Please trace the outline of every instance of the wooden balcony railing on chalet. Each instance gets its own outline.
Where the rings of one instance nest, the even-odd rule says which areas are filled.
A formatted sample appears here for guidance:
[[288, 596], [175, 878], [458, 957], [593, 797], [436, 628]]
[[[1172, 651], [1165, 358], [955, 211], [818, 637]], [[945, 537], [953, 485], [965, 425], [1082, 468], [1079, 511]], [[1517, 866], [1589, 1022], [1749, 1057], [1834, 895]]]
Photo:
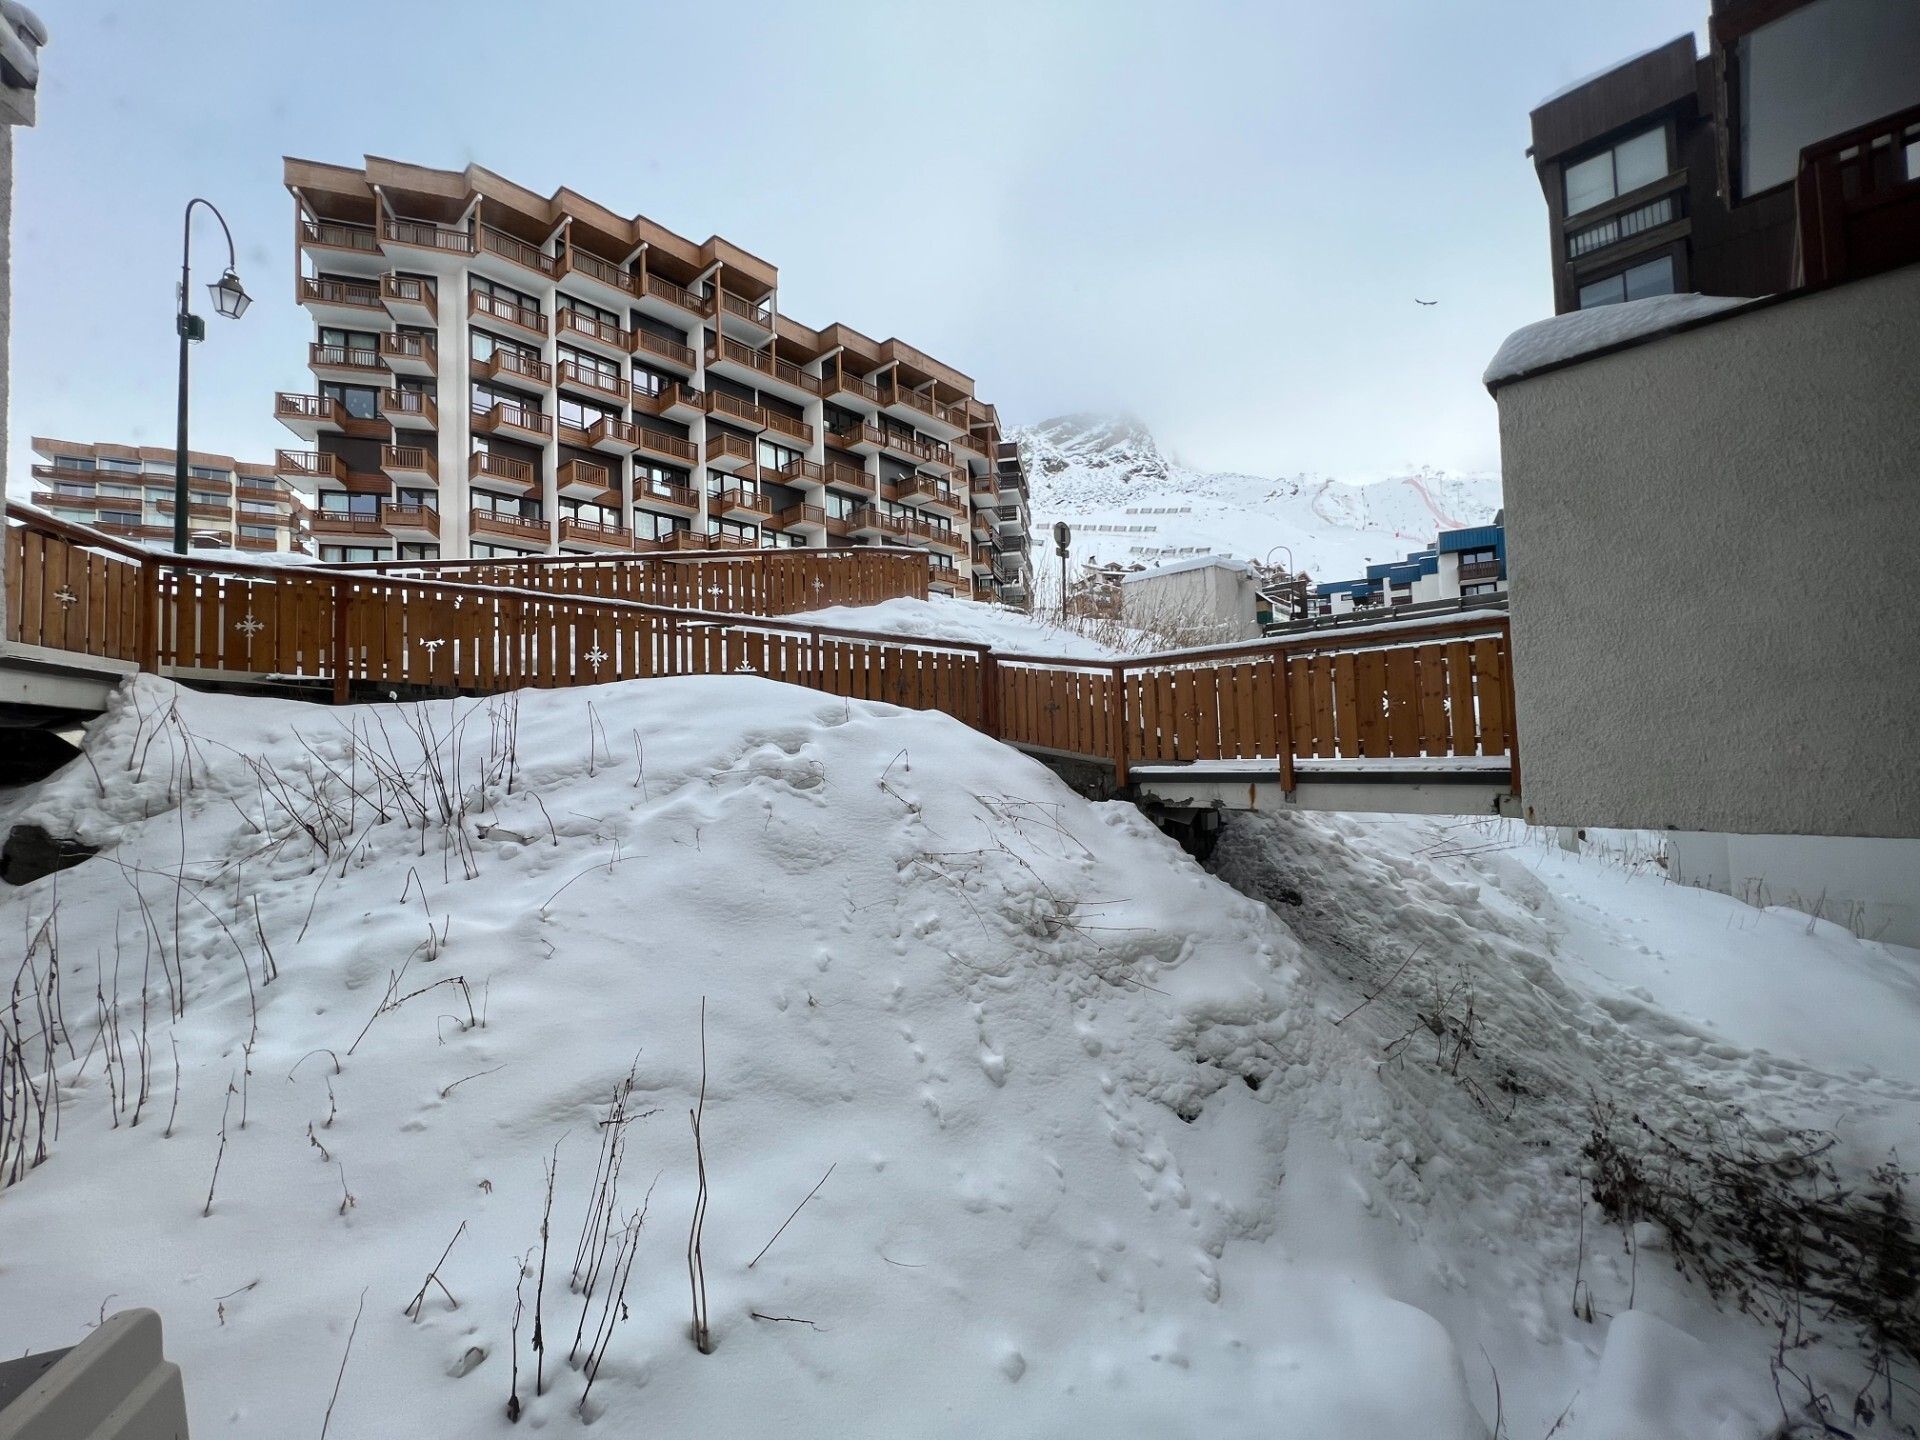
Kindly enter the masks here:
[[[1010, 744], [1107, 763], [1123, 785], [1135, 766], [1235, 761], [1250, 784], [1264, 775], [1290, 791], [1304, 761], [1454, 761], [1481, 771], [1503, 764], [1514, 794], [1520, 789], [1506, 615], [1489, 610], [1437, 622], [1413, 621], [1102, 662], [1006, 654], [981, 646], [763, 619], [766, 608], [870, 602], [885, 580], [926, 588], [929, 566], [918, 553], [801, 550], [698, 557], [663, 555], [286, 567], [160, 555], [9, 502], [5, 542], [8, 641], [133, 660], [144, 670], [186, 669], [331, 680], [335, 700], [347, 701], [354, 687], [426, 686], [470, 692], [743, 671], [840, 695], [944, 712]], [[828, 578], [863, 580], [869, 599], [827, 599]], [[752, 618], [706, 601], [712, 595], [762, 607]], [[513, 521], [528, 542], [544, 544], [547, 523]], [[629, 597], [670, 595], [686, 606]]]
[[475, 451], [470, 455], [468, 473], [470, 482], [482, 480], [495, 484], [526, 490], [538, 486], [538, 476], [533, 466], [527, 462], [491, 452]]
[[518, 432], [521, 436], [542, 439], [552, 434], [553, 417], [541, 411], [502, 400], [488, 405], [478, 401], [473, 404], [469, 427], [474, 434], [493, 434], [501, 432]]
[[1858, 279], [1920, 259], [1920, 106], [1912, 106], [1803, 149], [1795, 187], [1800, 252], [1806, 286], [1817, 286]]
[[1458, 577], [1460, 583], [1465, 584], [1501, 579], [1502, 564], [1498, 560], [1487, 562], [1478, 562], [1460, 565]]
[[556, 278], [562, 278], [572, 273], [578, 273], [629, 295], [639, 295], [641, 287], [638, 278], [615, 264], [597, 257], [568, 244], [563, 250], [556, 267]]
[[423, 475], [436, 484], [438, 479], [437, 453], [425, 447], [384, 445], [382, 449], [382, 470], [390, 474], [400, 472], [410, 477]]
[[382, 221], [382, 238], [384, 243], [404, 245], [461, 254], [472, 254], [474, 247], [473, 237], [466, 230], [449, 228], [428, 222], [400, 219], [387, 219]]
[[384, 364], [379, 350], [318, 343], [309, 345], [309, 369], [349, 370], [377, 375], [384, 373]]
[[482, 224], [478, 229], [478, 251], [498, 256], [546, 278], [553, 279], [557, 266], [555, 258], [546, 254], [537, 247], [494, 227]]
[[634, 430], [634, 443], [641, 452], [653, 457], [669, 459], [687, 465], [695, 463], [697, 456], [696, 446], [685, 438], [644, 425], [635, 425]]
[[489, 509], [475, 508], [469, 514], [469, 530], [472, 535], [505, 540], [531, 546], [546, 547], [550, 536], [550, 528], [547, 520], [497, 512]]
[[437, 402], [432, 394], [424, 391], [399, 389], [382, 391], [379, 401], [380, 412], [396, 427], [433, 429], [438, 427]]
[[823, 392], [823, 383], [820, 378], [805, 371], [799, 366], [775, 356], [770, 351], [757, 349], [728, 337], [720, 337], [717, 344], [711, 343], [707, 346], [706, 357], [709, 364], [723, 359], [752, 369], [760, 374], [816, 395]]
[[410, 361], [417, 362], [431, 373], [437, 370], [437, 346], [433, 335], [390, 331], [380, 334], [379, 347], [380, 358], [392, 369], [397, 361], [403, 366]]
[[299, 279], [300, 304], [319, 304], [376, 310], [382, 308], [381, 292], [376, 284], [304, 276]]
[[636, 478], [633, 499], [636, 508], [690, 515], [697, 513], [700, 505], [699, 493], [690, 487], [663, 481]]
[[440, 531], [438, 511], [436, 507], [414, 503], [383, 502], [380, 506], [379, 516], [381, 524], [389, 531], [425, 532], [438, 538]]
[[720, 295], [723, 312], [748, 321], [758, 326], [771, 330], [774, 326], [774, 308], [770, 299], [753, 300], [721, 290]]
[[373, 227], [336, 222], [302, 219], [302, 243], [309, 245], [372, 254], [379, 253], [379, 242]]
[[859, 422], [832, 433], [835, 440], [845, 447], [868, 444], [924, 462], [952, 462], [951, 452], [945, 445], [902, 434], [889, 428], [868, 422]]
[[569, 542], [619, 547], [625, 547], [632, 539], [631, 532], [621, 525], [589, 520], [574, 516], [562, 515], [559, 521], [559, 538], [562, 544]]
[[740, 512], [760, 517], [773, 515], [774, 507], [770, 500], [756, 491], [740, 488], [733, 488], [725, 491], [717, 497], [716, 509], [722, 514]]
[[437, 285], [433, 280], [422, 277], [400, 275], [389, 273], [380, 278], [380, 299], [390, 310], [396, 307], [418, 307], [437, 315]]
[[330, 480], [343, 483], [348, 472], [345, 460], [340, 456], [318, 451], [293, 451], [278, 448], [275, 453], [275, 470], [277, 475], [294, 477], [304, 481]]
[[535, 355], [515, 349], [503, 344], [496, 344], [486, 360], [476, 360], [471, 363], [470, 374], [484, 380], [497, 380], [504, 376], [524, 381], [533, 386], [544, 388], [553, 382], [553, 366]]
[[880, 386], [858, 376], [836, 369], [827, 375], [823, 381], [823, 394], [830, 396], [843, 393], [857, 396], [877, 406], [885, 402], [885, 393]]
[[611, 324], [572, 308], [561, 308], [555, 314], [555, 331], [557, 335], [569, 335], [604, 345], [624, 353], [630, 352], [633, 347], [631, 332], [615, 324]]
[[633, 353], [637, 355], [643, 354], [666, 361], [684, 369], [691, 370], [695, 367], [697, 356], [692, 348], [667, 338], [653, 334], [643, 329], [632, 331]]
[[624, 403], [629, 393], [627, 382], [617, 375], [569, 360], [564, 360], [559, 363], [558, 372], [560, 381]]

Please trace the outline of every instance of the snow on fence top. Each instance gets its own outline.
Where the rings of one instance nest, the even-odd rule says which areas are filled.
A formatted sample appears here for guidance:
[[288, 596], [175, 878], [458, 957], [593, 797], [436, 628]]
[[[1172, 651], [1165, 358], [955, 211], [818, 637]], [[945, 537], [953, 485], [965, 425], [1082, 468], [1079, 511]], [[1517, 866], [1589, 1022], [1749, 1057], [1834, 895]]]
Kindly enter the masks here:
[[1753, 303], [1752, 299], [1686, 294], [1652, 297], [1563, 314], [1522, 327], [1507, 337], [1482, 376], [1483, 383], [1490, 387], [1553, 365], [1695, 320]]

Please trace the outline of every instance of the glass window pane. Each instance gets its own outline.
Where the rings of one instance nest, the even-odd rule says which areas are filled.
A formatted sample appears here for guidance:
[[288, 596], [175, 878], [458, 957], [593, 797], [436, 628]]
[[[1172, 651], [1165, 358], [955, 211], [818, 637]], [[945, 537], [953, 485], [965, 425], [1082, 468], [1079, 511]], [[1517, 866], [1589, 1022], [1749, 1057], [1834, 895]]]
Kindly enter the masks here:
[[1672, 256], [1662, 256], [1657, 259], [1629, 268], [1623, 276], [1626, 299], [1637, 299], [1653, 296], [1672, 294], [1675, 290]]
[[1614, 198], [1612, 152], [1606, 152], [1570, 166], [1565, 172], [1566, 204], [1568, 214], [1572, 215]]
[[1626, 297], [1623, 275], [1616, 275], [1581, 286], [1579, 292], [1579, 306], [1583, 309], [1601, 305], [1622, 302]]
[[1665, 127], [1659, 127], [1625, 141], [1615, 148], [1615, 178], [1617, 192], [1625, 193], [1658, 180], [1668, 173]]

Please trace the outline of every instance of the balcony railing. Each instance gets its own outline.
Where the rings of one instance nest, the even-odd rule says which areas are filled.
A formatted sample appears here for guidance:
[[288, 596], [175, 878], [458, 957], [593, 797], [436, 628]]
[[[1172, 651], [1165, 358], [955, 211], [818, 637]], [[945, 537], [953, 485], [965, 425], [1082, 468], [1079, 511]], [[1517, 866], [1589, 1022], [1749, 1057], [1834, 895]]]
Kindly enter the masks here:
[[405, 333], [394, 331], [380, 334], [379, 354], [391, 368], [395, 361], [421, 361], [429, 371], [437, 370], [437, 349], [435, 339], [430, 335]]
[[1799, 244], [1806, 285], [1815, 286], [1857, 279], [1920, 260], [1920, 106], [1913, 106], [1804, 148], [1795, 184]]
[[823, 393], [830, 394], [843, 392], [856, 395], [876, 405], [883, 403], [884, 393], [880, 386], [842, 370], [838, 370], [824, 381]]
[[694, 463], [697, 455], [696, 448], [691, 441], [647, 426], [635, 426], [635, 444], [642, 450], [653, 455], [666, 457], [690, 465]]
[[721, 433], [710, 433], [706, 439], [707, 460], [710, 464], [720, 458], [735, 458], [750, 462], [755, 459], [756, 451], [752, 442], [731, 434]]
[[346, 369], [377, 372], [383, 369], [379, 350], [317, 343], [309, 345], [309, 366], [315, 369]]
[[773, 505], [765, 496], [753, 491], [736, 488], [724, 492], [719, 499], [722, 512], [743, 511], [762, 516], [773, 514]]
[[326, 221], [302, 220], [303, 241], [307, 244], [377, 255], [379, 244], [373, 227]]
[[541, 411], [503, 401], [496, 401], [490, 405], [476, 401], [473, 406], [474, 417], [470, 427], [475, 433], [491, 434], [503, 429], [512, 429], [543, 437], [553, 434], [553, 418]]
[[709, 390], [704, 393], [705, 407], [709, 414], [720, 414], [763, 429], [767, 422], [767, 412], [761, 407], [720, 391]]
[[380, 411], [394, 424], [414, 427], [438, 428], [437, 402], [432, 395], [422, 391], [392, 389], [383, 392], [380, 399]]
[[633, 334], [634, 354], [644, 353], [688, 369], [695, 368], [696, 354], [692, 348], [643, 330], [635, 330]]
[[426, 278], [388, 274], [381, 277], [380, 290], [382, 301], [390, 308], [412, 306], [423, 308], [431, 314], [437, 314], [437, 286], [434, 281]]
[[322, 507], [309, 512], [308, 527], [315, 535], [343, 536], [360, 536], [383, 539], [390, 538], [387, 529], [377, 513], [332, 510]]
[[299, 281], [301, 303], [374, 309], [382, 307], [380, 289], [374, 284], [303, 276]]
[[414, 503], [383, 502], [380, 507], [380, 520], [388, 529], [399, 530], [424, 531], [438, 537], [439, 533], [439, 514], [435, 507]]
[[469, 480], [485, 480], [527, 488], [533, 487], [537, 482], [534, 467], [528, 462], [495, 453], [476, 451], [469, 456]]
[[802, 503], [788, 506], [779, 511], [776, 518], [780, 528], [791, 530], [802, 526], [824, 530], [827, 526], [827, 514], [823, 507]]
[[712, 316], [714, 303], [658, 275], [648, 274], [645, 278], [645, 293], [702, 317]]
[[631, 333], [616, 325], [610, 324], [571, 308], [562, 308], [555, 315], [556, 333], [577, 335], [619, 350], [624, 353], [632, 349]]
[[304, 480], [330, 480], [341, 483], [345, 482], [348, 472], [344, 459], [337, 455], [316, 451], [296, 451], [277, 449], [275, 455], [275, 469], [278, 474], [296, 476]]
[[904, 435], [885, 427], [866, 422], [858, 422], [833, 433], [835, 439], [844, 446], [870, 444], [923, 461], [951, 461], [951, 453], [947, 447]]
[[383, 220], [382, 233], [385, 242], [456, 253], [469, 254], [473, 251], [472, 237], [467, 231], [451, 229], [427, 222], [395, 219]]
[[886, 514], [873, 506], [861, 506], [848, 517], [852, 530], [869, 530], [896, 537], [905, 535], [908, 529], [901, 520]]
[[544, 518], [534, 519], [500, 513], [485, 509], [475, 509], [470, 512], [470, 531], [474, 534], [484, 534], [542, 546], [548, 542], [549, 524]]
[[634, 503], [641, 506], [653, 504], [691, 513], [698, 510], [699, 502], [698, 493], [689, 487], [650, 479], [635, 479]]
[[485, 315], [498, 320], [517, 325], [544, 337], [548, 332], [548, 319], [543, 314], [482, 291], [471, 290], [468, 313]]
[[826, 477], [825, 465], [802, 458], [791, 461], [773, 472], [773, 477], [781, 483], [789, 485], [815, 485], [824, 484]]
[[576, 272], [630, 295], [636, 295], [640, 292], [637, 278], [616, 265], [569, 245], [562, 254], [558, 269], [560, 275]]
[[876, 479], [866, 471], [840, 462], [829, 461], [822, 468], [822, 483], [864, 493], [873, 493]]
[[791, 362], [779, 359], [768, 351], [755, 349], [731, 338], [721, 337], [718, 344], [708, 346], [707, 359], [710, 364], [721, 358], [748, 367], [759, 373], [812, 394], [822, 394], [823, 382]]
[[495, 255], [549, 278], [555, 275], [556, 261], [537, 247], [490, 226], [482, 225], [479, 229], [479, 247], [481, 251]]
[[1572, 233], [1566, 238], [1569, 259], [1577, 259], [1672, 221], [1677, 214], [1675, 198], [1670, 195], [1661, 197], [1600, 223]]
[[814, 437], [814, 429], [811, 424], [770, 409], [763, 409], [763, 418], [766, 428], [811, 445]]
[[597, 493], [606, 491], [610, 485], [610, 475], [606, 467], [575, 458], [561, 463], [556, 474], [556, 487], [563, 490], [570, 487], [591, 490]]
[[410, 475], [425, 474], [437, 481], [437, 456], [435, 452], [424, 447], [387, 445], [382, 447], [382, 469], [390, 474], [398, 472]]
[[721, 290], [721, 301], [725, 313], [744, 319], [764, 328], [772, 329], [774, 325], [774, 309], [770, 299], [752, 300]]
[[559, 374], [561, 381], [592, 390], [625, 403], [629, 392], [627, 383], [616, 375], [569, 360], [560, 362]]
[[344, 413], [333, 399], [327, 396], [278, 391], [275, 401], [275, 417], [283, 421], [292, 420], [339, 424]]
[[553, 370], [551, 365], [537, 357], [504, 345], [496, 345], [487, 361], [474, 361], [472, 372], [484, 379], [497, 379], [503, 375], [514, 376], [543, 388], [552, 382]]
[[563, 515], [559, 520], [560, 539], [563, 543], [569, 541], [625, 546], [632, 532], [619, 524], [589, 520], [573, 516]]
[[1489, 562], [1462, 563], [1459, 567], [1458, 579], [1462, 584], [1501, 579], [1502, 565], [1498, 560]]

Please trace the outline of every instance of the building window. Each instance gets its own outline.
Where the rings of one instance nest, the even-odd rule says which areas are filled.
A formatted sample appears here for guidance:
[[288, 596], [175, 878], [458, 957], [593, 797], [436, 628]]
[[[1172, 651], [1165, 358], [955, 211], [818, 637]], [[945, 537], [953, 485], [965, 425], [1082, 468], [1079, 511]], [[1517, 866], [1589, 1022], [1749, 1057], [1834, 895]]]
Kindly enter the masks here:
[[1579, 307], [1583, 309], [1655, 296], [1673, 294], [1676, 289], [1673, 256], [1664, 255], [1631, 267], [1620, 273], [1582, 285], [1578, 291]]
[[436, 559], [440, 557], [440, 546], [432, 543], [404, 543], [399, 546], [399, 558], [403, 560], [419, 560]]
[[[97, 463], [98, 470], [122, 473], [138, 473], [142, 470], [139, 461], [108, 458], [100, 458]], [[81, 468], [93, 468], [91, 465]]]
[[656, 514], [652, 512], [636, 509], [634, 513], [634, 533], [641, 539], [670, 540], [676, 531], [690, 530], [691, 524], [688, 518]]
[[142, 518], [139, 512], [130, 512], [103, 510], [98, 513], [98, 520], [101, 525], [133, 528], [142, 525]]
[[377, 562], [383, 558], [382, 553], [376, 547], [323, 545], [319, 547], [321, 561], [340, 562]]
[[1464, 596], [1472, 596], [1498, 593], [1500, 587], [1498, 582], [1480, 582], [1463, 586], [1460, 593]]
[[349, 386], [334, 382], [323, 382], [319, 387], [320, 396], [334, 400], [350, 417], [365, 419], [377, 419], [378, 390], [370, 387]]
[[1669, 174], [1666, 134], [1664, 126], [1645, 131], [1565, 168], [1564, 175], [1566, 215], [1575, 215], [1653, 182]]
[[277, 531], [274, 527], [268, 526], [253, 525], [242, 523], [239, 527], [240, 535], [251, 538], [272, 540], [277, 538]]
[[1475, 565], [1497, 563], [1498, 556], [1495, 549], [1488, 547], [1459, 552], [1459, 565], [1464, 568]]
[[318, 507], [322, 512], [332, 515], [347, 515], [371, 517], [377, 516], [379, 499], [376, 495], [332, 490], [318, 493]]
[[77, 471], [94, 471], [96, 462], [92, 457], [72, 456], [53, 456], [50, 463], [53, 467]]

